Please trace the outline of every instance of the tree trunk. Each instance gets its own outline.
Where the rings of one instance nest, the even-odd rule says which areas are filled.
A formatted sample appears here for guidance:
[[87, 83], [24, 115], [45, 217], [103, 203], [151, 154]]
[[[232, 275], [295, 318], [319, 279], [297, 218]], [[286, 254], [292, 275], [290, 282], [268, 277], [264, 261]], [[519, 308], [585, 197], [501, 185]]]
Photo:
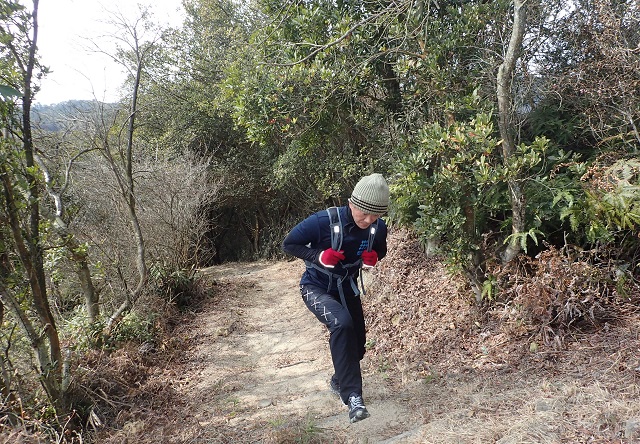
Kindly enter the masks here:
[[[46, 288], [46, 283], [43, 260], [43, 246], [41, 241], [40, 226], [39, 186], [31, 171], [35, 171], [34, 151], [31, 127], [31, 111], [33, 96], [31, 85], [35, 65], [38, 35], [38, 10], [39, 0], [33, 0], [33, 10], [32, 14], [33, 32], [24, 73], [23, 84], [24, 89], [22, 102], [23, 150], [25, 157], [26, 168], [25, 177], [30, 195], [28, 203], [29, 213], [29, 231], [26, 240], [22, 236], [17, 216], [18, 212], [13, 196], [9, 179], [5, 179], [5, 186], [9, 183], [8, 197], [14, 205], [9, 209], [10, 217], [16, 217], [11, 222], [11, 228], [16, 245], [21, 253], [20, 258], [27, 273], [31, 289], [33, 306], [37, 314], [45, 335], [34, 334], [35, 330], [29, 332], [30, 337], [38, 359], [41, 382], [58, 414], [62, 415], [67, 412], [60, 385], [61, 377], [62, 354], [56, 324], [50, 309]], [[48, 348], [44, 341], [44, 336], [48, 341]]]
[[80, 282], [84, 297], [87, 315], [90, 323], [95, 323], [100, 315], [99, 302], [99, 297], [94, 285], [89, 267], [86, 253], [71, 234], [68, 241], [68, 247], [71, 252], [71, 256], [76, 265], [76, 272]]
[[[65, 403], [60, 386], [62, 357], [57, 329], [48, 302], [46, 290], [44, 283], [44, 272], [41, 254], [34, 244], [33, 232], [29, 235], [31, 239], [24, 239], [21, 228], [14, 196], [13, 186], [8, 171], [3, 171], [2, 178], [7, 213], [15, 247], [21, 262], [29, 279], [32, 299], [32, 305], [38, 315], [39, 327], [44, 330], [44, 335], [39, 334], [21, 305], [9, 292], [3, 291], [0, 296], [13, 310], [34, 351], [36, 359], [39, 365], [40, 380], [51, 403], [58, 414], [66, 414]], [[48, 348], [44, 339], [48, 339]], [[40, 257], [38, 262], [38, 253]]]
[[78, 268], [77, 273], [79, 277], [84, 296], [88, 319], [92, 323], [96, 322], [100, 313], [99, 302], [99, 297], [93, 285], [90, 271], [86, 260], [78, 262]]
[[[76, 264], [76, 270], [81, 286], [83, 292], [88, 319], [92, 323], [96, 322], [99, 315], [99, 300], [98, 295], [93, 284], [92, 277], [90, 272], [87, 253], [78, 242], [73, 234], [69, 232], [68, 227], [63, 218], [65, 211], [62, 196], [67, 186], [68, 181], [65, 177], [65, 182], [61, 187], [59, 192], [55, 191], [50, 175], [44, 162], [36, 155], [34, 158], [43, 172], [46, 186], [48, 193], [54, 201], [55, 211], [52, 226], [60, 237], [64, 242], [69, 252], [70, 259]], [[73, 162], [72, 159], [67, 168], [67, 176]]]
[[137, 32], [133, 28], [135, 54], [137, 58], [136, 70], [134, 79], [128, 128], [124, 178], [119, 178], [118, 170], [106, 147], [107, 156], [113, 171], [119, 181], [122, 193], [127, 203], [127, 208], [135, 242], [137, 247], [136, 262], [139, 277], [137, 286], [106, 322], [106, 331], [109, 332], [113, 326], [125, 313], [129, 311], [142, 292], [148, 280], [148, 271], [146, 263], [145, 241], [136, 211], [136, 204], [133, 173], [133, 140], [138, 103], [138, 93], [140, 85], [144, 60], [144, 53], [140, 47], [137, 38]]
[[[18, 412], [14, 411], [16, 406], [16, 398], [15, 394], [11, 389], [12, 380], [9, 361], [4, 357], [9, 355], [7, 349], [4, 354], [0, 354], [0, 393], [2, 394], [3, 404], [6, 411], [6, 418], [11, 425], [17, 425]], [[0, 283], [0, 325], [3, 325], [4, 321], [4, 305], [3, 300], [6, 299], [2, 296], [6, 290], [2, 281]], [[0, 272], [3, 272], [2, 268], [0, 266]]]
[[387, 97], [385, 101], [385, 105], [390, 112], [395, 115], [401, 112], [403, 107], [401, 89], [399, 81], [392, 64], [383, 59], [377, 59], [374, 65], [378, 74], [381, 78], [381, 80], [387, 91]]
[[[15, 293], [0, 285], [0, 297], [3, 303], [11, 308], [31, 345], [38, 368], [39, 380], [47, 395], [49, 402], [58, 417], [66, 416], [68, 412], [65, 391], [62, 385], [62, 357], [60, 340], [48, 299], [43, 257], [44, 253], [43, 239], [40, 230], [41, 220], [39, 196], [40, 185], [36, 175], [38, 171], [35, 161], [31, 124], [31, 112], [33, 97], [32, 83], [37, 65], [36, 54], [38, 39], [38, 12], [39, 0], [33, 0], [33, 10], [11, 30], [2, 29], [6, 66], [14, 68], [19, 76], [22, 91], [21, 126], [14, 133], [17, 138], [7, 141], [8, 153], [12, 153], [23, 162], [19, 168], [12, 168], [11, 162], [0, 162], [0, 180], [4, 194], [4, 207], [7, 227], [12, 237], [14, 253], [22, 266], [23, 279], [29, 287], [20, 292], [21, 300], [17, 299]], [[14, 189], [14, 183], [26, 183], [26, 189], [21, 185], [19, 192]], [[12, 38], [12, 32], [24, 34], [17, 38]], [[8, 115], [10, 110], [4, 109], [3, 116]], [[13, 129], [7, 126], [7, 134]], [[25, 307], [25, 300], [29, 302], [29, 306]]]
[[[497, 95], [499, 118], [499, 128], [502, 140], [503, 163], [507, 164], [515, 153], [513, 107], [513, 101], [511, 88], [513, 75], [517, 59], [522, 48], [522, 44], [526, 23], [526, 0], [514, 0], [513, 27], [509, 43], [503, 62], [499, 68], [497, 76]], [[526, 201], [520, 180], [516, 177], [509, 180], [508, 184], [512, 211], [512, 234], [516, 235], [525, 231], [526, 211]], [[513, 237], [501, 259], [506, 263], [518, 255], [521, 249], [517, 236]]]

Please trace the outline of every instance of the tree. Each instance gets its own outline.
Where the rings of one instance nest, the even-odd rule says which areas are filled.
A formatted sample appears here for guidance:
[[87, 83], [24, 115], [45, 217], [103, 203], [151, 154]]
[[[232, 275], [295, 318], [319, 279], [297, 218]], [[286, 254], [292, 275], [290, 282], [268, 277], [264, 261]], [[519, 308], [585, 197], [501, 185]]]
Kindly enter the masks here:
[[[516, 154], [514, 136], [516, 129], [512, 117], [515, 112], [512, 99], [511, 84], [517, 60], [519, 56], [526, 27], [526, 0], [513, 0], [513, 22], [510, 40], [505, 52], [504, 59], [498, 70], [497, 77], [497, 98], [500, 134], [502, 138], [502, 154], [505, 165], [509, 164], [512, 157]], [[504, 253], [503, 258], [505, 262], [511, 261], [521, 250], [520, 243], [516, 237], [526, 229], [526, 212], [525, 195], [519, 176], [509, 180], [508, 184], [511, 203], [512, 232], [513, 236]]]
[[110, 135], [113, 127], [103, 126], [100, 140], [98, 141], [100, 153], [104, 156], [117, 183], [122, 198], [125, 202], [131, 228], [131, 234], [136, 246], [136, 264], [138, 271], [138, 279], [136, 284], [119, 307], [109, 318], [106, 323], [107, 332], [131, 308], [142, 293], [148, 280], [148, 268], [146, 260], [145, 241], [142, 228], [138, 217], [134, 176], [134, 150], [136, 126], [136, 120], [140, 112], [139, 105], [139, 92], [143, 85], [143, 77], [148, 62], [158, 47], [157, 43], [161, 35], [150, 22], [150, 11], [146, 8], [141, 8], [137, 17], [130, 21], [120, 13], [114, 13], [112, 23], [117, 28], [112, 37], [116, 40], [117, 50], [115, 56], [103, 50], [94, 42], [97, 50], [107, 54], [129, 72], [131, 88], [129, 102], [130, 106], [125, 128], [121, 128], [119, 133], [115, 138]]
[[44, 155], [36, 154], [34, 157], [42, 173], [47, 193], [53, 202], [53, 212], [46, 215], [51, 221], [51, 228], [59, 237], [62, 243], [62, 248], [71, 261], [75, 264], [75, 270], [83, 292], [87, 316], [90, 323], [95, 324], [98, 320], [100, 314], [99, 297], [92, 278], [87, 246], [79, 242], [76, 235], [69, 228], [65, 219], [69, 217], [65, 207], [66, 192], [70, 183], [72, 170], [77, 159], [86, 154], [88, 150], [81, 150], [69, 159], [63, 170], [61, 177], [56, 177], [51, 173]]
[[[31, 108], [34, 92], [33, 83], [37, 77], [47, 71], [39, 65], [36, 54], [38, 35], [38, 0], [34, 0], [32, 10], [28, 11], [17, 2], [9, 1], [1, 3], [0, 37], [5, 44], [4, 58], [10, 62], [3, 67], [3, 79], [13, 90], [21, 91], [20, 107], [6, 97], [2, 103], [4, 134], [1, 140], [3, 160], [0, 164], [0, 173], [3, 189], [2, 218], [8, 227], [12, 241], [12, 250], [20, 262], [11, 266], [28, 283], [28, 288], [10, 287], [4, 282], [0, 282], [0, 295], [4, 304], [10, 308], [32, 347], [38, 366], [40, 381], [52, 406], [58, 415], [63, 416], [69, 412], [67, 397], [68, 375], [63, 374], [63, 358], [57, 327], [49, 304], [43, 259], [45, 243], [40, 208], [40, 185], [31, 128]], [[30, 316], [28, 308], [32, 308], [37, 316]]]

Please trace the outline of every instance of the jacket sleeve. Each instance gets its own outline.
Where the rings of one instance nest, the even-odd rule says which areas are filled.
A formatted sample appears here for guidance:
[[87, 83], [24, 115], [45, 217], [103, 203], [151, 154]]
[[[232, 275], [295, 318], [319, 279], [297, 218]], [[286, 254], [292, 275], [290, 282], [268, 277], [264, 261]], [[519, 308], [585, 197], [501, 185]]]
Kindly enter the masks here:
[[291, 255], [304, 260], [317, 263], [321, 250], [311, 247], [311, 245], [317, 245], [320, 231], [317, 215], [312, 215], [294, 227], [285, 238], [282, 244], [282, 248], [284, 252]]

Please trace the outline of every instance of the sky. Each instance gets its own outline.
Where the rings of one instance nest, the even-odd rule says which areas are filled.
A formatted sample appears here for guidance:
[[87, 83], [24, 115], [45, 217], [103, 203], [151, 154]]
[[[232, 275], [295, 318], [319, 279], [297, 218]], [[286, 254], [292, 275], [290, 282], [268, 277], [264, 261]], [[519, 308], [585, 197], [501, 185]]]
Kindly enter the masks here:
[[[150, 5], [156, 24], [179, 26], [183, 18], [181, 0], [39, 0], [38, 20], [39, 24], [38, 49], [43, 64], [49, 67], [51, 71], [41, 83], [41, 89], [34, 98], [36, 103], [46, 105], [75, 99], [84, 100], [96, 99], [107, 102], [119, 99], [119, 88], [124, 78], [123, 70], [107, 57], [87, 49], [89, 41], [104, 42], [101, 47], [108, 50], [108, 41], [103, 36], [113, 33], [113, 25], [109, 26], [107, 21], [113, 12], [120, 12], [128, 17], [136, 18], [137, 4]], [[31, 1], [24, 0], [23, 4], [31, 6]]]

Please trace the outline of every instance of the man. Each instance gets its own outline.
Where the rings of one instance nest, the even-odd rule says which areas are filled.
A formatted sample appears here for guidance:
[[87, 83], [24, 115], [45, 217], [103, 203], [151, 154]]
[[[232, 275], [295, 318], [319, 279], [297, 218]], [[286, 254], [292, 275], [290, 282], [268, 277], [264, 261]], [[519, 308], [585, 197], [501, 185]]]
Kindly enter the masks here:
[[329, 344], [335, 373], [330, 380], [331, 391], [339, 395], [344, 404], [348, 406], [350, 422], [359, 421], [370, 417], [362, 397], [362, 380], [360, 363], [365, 353], [365, 324], [358, 285], [362, 266], [372, 267], [387, 254], [387, 226], [379, 217], [387, 211], [389, 200], [389, 188], [383, 176], [375, 173], [364, 177], [357, 183], [347, 205], [337, 209], [338, 223], [328, 210], [319, 211], [295, 226], [283, 241], [283, 251], [304, 260], [307, 266], [299, 284], [303, 300], [308, 308], [330, 331]]

